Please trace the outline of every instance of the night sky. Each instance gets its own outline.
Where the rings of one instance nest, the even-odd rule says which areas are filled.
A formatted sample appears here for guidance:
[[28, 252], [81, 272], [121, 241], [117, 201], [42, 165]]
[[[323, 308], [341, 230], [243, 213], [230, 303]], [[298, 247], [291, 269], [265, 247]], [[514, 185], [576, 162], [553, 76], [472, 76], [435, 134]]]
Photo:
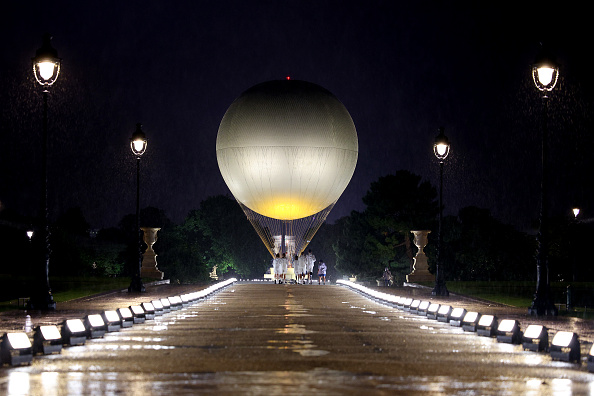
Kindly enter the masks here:
[[581, 205], [585, 217], [594, 217], [591, 147], [594, 147], [592, 112], [594, 80], [590, 75], [591, 23], [580, 2], [565, 2], [538, 12], [511, 2], [436, 2], [357, 1], [171, 1], [39, 2], [10, 1], [2, 7], [0, 77], [0, 207], [33, 216], [38, 212], [40, 191], [42, 91], [33, 78], [31, 61], [45, 31], [53, 36], [52, 43], [63, 60], [61, 74], [49, 97], [49, 199], [52, 218], [71, 207], [79, 205], [93, 228], [115, 226], [124, 215], [135, 212], [135, 162], [128, 144], [137, 122], [142, 122], [149, 146], [141, 164], [141, 205], [162, 208], [173, 221], [180, 222], [208, 196], [229, 193], [218, 170], [215, 151], [216, 133], [225, 111], [236, 97], [255, 84], [285, 77], [313, 82], [331, 91], [348, 108], [359, 134], [359, 158], [353, 179], [329, 217], [329, 222], [364, 208], [361, 199], [374, 179], [404, 168], [438, 185], [439, 167], [431, 148], [439, 127], [443, 125], [453, 147], [445, 166], [444, 199], [446, 214], [454, 214], [468, 204], [487, 208], [499, 219], [529, 232], [538, 214], [540, 179], [540, 133], [542, 104], [531, 80], [530, 67], [542, 40], [550, 45], [562, 67], [558, 88], [550, 103], [550, 166], [552, 214], [569, 214], [572, 205]]

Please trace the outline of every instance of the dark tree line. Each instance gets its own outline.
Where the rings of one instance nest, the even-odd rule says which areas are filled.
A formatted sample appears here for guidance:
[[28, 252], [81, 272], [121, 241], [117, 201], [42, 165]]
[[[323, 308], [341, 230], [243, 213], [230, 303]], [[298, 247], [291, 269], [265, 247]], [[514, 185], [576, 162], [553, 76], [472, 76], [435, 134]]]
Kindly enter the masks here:
[[[425, 252], [428, 256], [430, 269], [433, 273], [436, 260], [438, 207], [436, 189], [418, 176], [406, 171], [399, 171], [392, 175], [384, 176], [373, 182], [363, 200], [367, 208], [362, 212], [353, 211], [349, 216], [339, 219], [333, 228], [336, 269], [341, 275], [356, 275], [361, 279], [374, 279], [380, 277], [384, 267], [389, 267], [397, 282], [404, 282], [406, 274], [410, 273], [414, 255], [418, 251], [414, 245], [411, 230], [427, 229], [432, 231]], [[536, 248], [535, 235], [522, 232], [495, 219], [488, 210], [475, 207], [467, 207], [460, 210], [457, 216], [445, 216], [443, 226], [443, 252], [444, 268], [447, 280], [476, 281], [488, 281], [535, 280], [536, 274], [534, 253]], [[549, 257], [550, 281], [588, 281], [594, 279], [594, 268], [590, 265], [591, 259], [586, 248], [594, 235], [594, 230], [589, 223], [576, 221], [568, 216], [551, 218]]]
[[[416, 250], [410, 230], [432, 229], [426, 249], [431, 272], [435, 263], [438, 207], [436, 190], [430, 183], [407, 171], [399, 171], [394, 174], [381, 177], [371, 185], [363, 200], [367, 208], [361, 212], [354, 211], [334, 224], [323, 224], [309, 245], [318, 259], [327, 262], [329, 279], [355, 275], [362, 279], [374, 279], [380, 277], [384, 267], [389, 267], [399, 284], [410, 271]], [[155, 247], [158, 265], [172, 281], [191, 282], [208, 280], [210, 272], [216, 264], [218, 273], [247, 278], [261, 278], [270, 265], [270, 256], [236, 201], [228, 196], [215, 196], [202, 201], [197, 209], [191, 211], [182, 224], [174, 224], [161, 209], [149, 207], [141, 210], [141, 227], [161, 227]], [[535, 236], [521, 232], [493, 218], [487, 209], [468, 207], [460, 210], [457, 216], [445, 216], [443, 226], [443, 249], [444, 269], [447, 280], [506, 281], [535, 279]], [[131, 276], [137, 264], [137, 239], [135, 214], [126, 215], [116, 227], [91, 232], [80, 208], [72, 208], [63, 213], [51, 226], [51, 251], [50, 276]], [[549, 255], [550, 281], [588, 281], [593, 279], [594, 271], [587, 247], [594, 233], [591, 223], [578, 221], [569, 217], [551, 218]], [[29, 241], [25, 232], [36, 223], [32, 220], [3, 209], [0, 213], [0, 239], [3, 254], [0, 258], [0, 277], [37, 274], [41, 260], [42, 242], [35, 238]]]

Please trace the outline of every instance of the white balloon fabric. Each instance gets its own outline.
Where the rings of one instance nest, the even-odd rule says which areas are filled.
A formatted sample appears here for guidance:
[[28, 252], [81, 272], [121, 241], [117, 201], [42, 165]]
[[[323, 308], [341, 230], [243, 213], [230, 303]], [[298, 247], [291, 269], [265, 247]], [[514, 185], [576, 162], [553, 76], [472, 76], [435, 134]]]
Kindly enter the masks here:
[[278, 80], [259, 84], [247, 90], [233, 102], [222, 119], [217, 136], [216, 151], [219, 168], [228, 187], [239, 202], [260, 215], [279, 220], [294, 220], [313, 215], [333, 205], [344, 191], [354, 172], [358, 155], [358, 141], [355, 126], [346, 108], [333, 94], [316, 84], [294, 80]]

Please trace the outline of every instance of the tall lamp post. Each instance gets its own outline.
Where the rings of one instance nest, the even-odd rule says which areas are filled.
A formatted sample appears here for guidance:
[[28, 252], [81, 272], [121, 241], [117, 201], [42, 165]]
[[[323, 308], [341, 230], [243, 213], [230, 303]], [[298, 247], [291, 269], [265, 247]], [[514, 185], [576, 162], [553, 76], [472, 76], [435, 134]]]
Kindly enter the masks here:
[[550, 93], [556, 85], [559, 73], [558, 65], [545, 47], [542, 45], [532, 67], [532, 75], [535, 86], [542, 95], [543, 105], [541, 136], [541, 197], [539, 219], [539, 229], [537, 237], [536, 263], [537, 269], [537, 286], [533, 301], [529, 309], [529, 314], [538, 316], [547, 315], [557, 316], [558, 311], [553, 302], [550, 290], [550, 284], [548, 270], [548, 171], [548, 149], [547, 145], [548, 137], [548, 98]]
[[43, 119], [42, 142], [42, 197], [41, 201], [42, 221], [42, 225], [39, 235], [44, 242], [44, 278], [42, 284], [38, 290], [31, 296], [30, 305], [32, 309], [55, 310], [56, 304], [51, 293], [49, 281], [50, 248], [49, 243], [50, 234], [49, 227], [47, 160], [48, 154], [48, 120], [47, 116], [48, 110], [48, 100], [49, 88], [54, 84], [58, 77], [60, 70], [61, 59], [58, 57], [57, 50], [52, 47], [51, 42], [51, 36], [48, 34], [44, 34], [42, 46], [36, 52], [36, 56], [32, 59], [33, 63], [33, 71], [36, 79], [43, 89]]
[[444, 135], [444, 128], [440, 127], [438, 136], [436, 137], [434, 145], [434, 153], [440, 164], [440, 178], [439, 201], [439, 211], [438, 234], [437, 259], [435, 279], [435, 285], [431, 295], [440, 296], [448, 296], [449, 294], [446, 285], [443, 272], [442, 241], [442, 236], [443, 188], [443, 170], [444, 162], [448, 155], [450, 150], [450, 146], [448, 138]]
[[137, 251], [138, 264], [135, 272], [132, 277], [130, 286], [128, 287], [129, 292], [145, 292], [145, 287], [142, 282], [141, 276], [142, 258], [142, 232], [140, 229], [140, 160], [147, 147], [147, 141], [146, 136], [142, 130], [142, 125], [137, 123], [135, 132], [133, 134], [130, 140], [130, 145], [132, 152], [136, 157], [137, 171], [136, 211], [136, 231], [138, 236], [137, 241]]

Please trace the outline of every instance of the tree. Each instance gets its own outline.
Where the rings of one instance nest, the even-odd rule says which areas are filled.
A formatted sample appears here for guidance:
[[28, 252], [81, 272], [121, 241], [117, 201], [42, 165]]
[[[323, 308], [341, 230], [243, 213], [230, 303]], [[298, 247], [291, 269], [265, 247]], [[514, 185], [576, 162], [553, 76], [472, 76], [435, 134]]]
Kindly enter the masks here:
[[176, 228], [175, 232], [171, 236], [174, 249], [171, 260], [164, 269], [175, 275], [178, 279], [186, 281], [191, 280], [207, 279], [212, 268], [216, 265], [218, 274], [233, 272], [242, 277], [261, 277], [267, 269], [270, 259], [259, 238], [236, 201], [226, 196], [220, 195], [208, 198], [201, 202], [199, 209], [191, 211], [182, 225]]
[[[437, 194], [436, 189], [427, 181], [422, 181], [422, 177], [401, 169], [394, 174], [381, 177], [376, 181], [371, 183], [370, 189], [363, 198], [366, 208], [363, 214], [352, 213], [353, 219], [345, 223], [346, 229], [342, 243], [336, 246], [341, 250], [341, 245], [344, 251], [340, 254], [344, 261], [345, 248], [350, 251], [349, 255], [358, 256], [353, 250], [353, 244], [344, 240], [347, 235], [355, 238], [356, 248], [360, 249], [358, 266], [360, 274], [375, 274], [379, 276], [385, 267], [390, 267], [398, 282], [404, 280], [404, 275], [410, 272], [412, 266], [413, 254], [410, 231], [417, 229], [432, 229], [435, 225], [435, 220], [438, 213]], [[354, 231], [353, 226], [359, 229]]]
[[501, 223], [492, 217], [488, 209], [473, 207], [467, 207], [459, 210], [457, 229], [457, 238], [446, 241], [446, 250], [455, 252], [454, 261], [448, 261], [446, 267], [448, 275], [452, 278], [462, 280], [524, 280], [533, 278], [533, 255], [535, 250], [534, 239], [523, 233], [517, 231], [512, 226]]

